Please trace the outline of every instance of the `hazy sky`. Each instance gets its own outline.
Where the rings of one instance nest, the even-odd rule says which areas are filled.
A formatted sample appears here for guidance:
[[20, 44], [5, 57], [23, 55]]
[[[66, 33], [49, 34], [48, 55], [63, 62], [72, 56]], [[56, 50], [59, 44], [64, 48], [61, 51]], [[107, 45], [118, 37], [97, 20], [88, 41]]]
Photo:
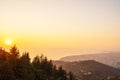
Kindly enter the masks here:
[[57, 59], [63, 56], [70, 55], [76, 55], [83, 54], [83, 51], [100, 51], [98, 50], [107, 51], [120, 51], [120, 0], [0, 0], [0, 45], [5, 47], [9, 47], [10, 46], [4, 44], [5, 39], [11, 38], [10, 39], [14, 42], [12, 43], [17, 45], [21, 51], [29, 51], [31, 56], [35, 56], [35, 55], [43, 53], [51, 59]]

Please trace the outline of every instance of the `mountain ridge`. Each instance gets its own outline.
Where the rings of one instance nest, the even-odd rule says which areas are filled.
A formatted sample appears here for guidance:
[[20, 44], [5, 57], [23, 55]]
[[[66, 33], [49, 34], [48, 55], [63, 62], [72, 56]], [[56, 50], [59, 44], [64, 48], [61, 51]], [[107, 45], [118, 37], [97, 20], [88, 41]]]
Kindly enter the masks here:
[[64, 69], [69, 72], [71, 72], [75, 74], [78, 78], [78, 79], [83, 80], [103, 80], [104, 78], [104, 80], [108, 78], [108, 77], [120, 75], [120, 70], [116, 68], [103, 64], [94, 60], [88, 60], [84, 61], [80, 61], [70, 62], [59, 61], [55, 61], [53, 62], [57, 67], [62, 66], [63, 68]]
[[91, 54], [77, 55], [63, 57], [58, 60], [62, 61], [66, 61], [68, 62], [79, 61], [90, 60], [94, 60], [100, 62], [104, 64], [118, 68], [120, 67], [120, 63], [119, 65], [120, 61], [120, 52], [108, 52], [110, 53], [105, 53]]

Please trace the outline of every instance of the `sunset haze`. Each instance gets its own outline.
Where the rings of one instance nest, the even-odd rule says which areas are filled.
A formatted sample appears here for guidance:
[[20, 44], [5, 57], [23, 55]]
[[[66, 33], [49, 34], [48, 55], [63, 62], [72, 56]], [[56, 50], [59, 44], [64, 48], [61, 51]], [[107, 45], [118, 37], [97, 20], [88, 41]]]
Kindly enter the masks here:
[[[111, 51], [120, 52], [120, 0], [0, 0], [0, 46], [2, 47], [9, 48], [15, 44], [22, 51], [20, 52], [27, 51], [30, 53], [31, 57], [33, 57], [37, 55], [43, 54], [49, 58], [50, 59], [59, 59], [60, 57], [72, 55], [79, 55], [89, 53], [94, 53], [104, 51]], [[9, 44], [11, 41], [11, 45], [7, 45], [4, 41], [9, 40]]]

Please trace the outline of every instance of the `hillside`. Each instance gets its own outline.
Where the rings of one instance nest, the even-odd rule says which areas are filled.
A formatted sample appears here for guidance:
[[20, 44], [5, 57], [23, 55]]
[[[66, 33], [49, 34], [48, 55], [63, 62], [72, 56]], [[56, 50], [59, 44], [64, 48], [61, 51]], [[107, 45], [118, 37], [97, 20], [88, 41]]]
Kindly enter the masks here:
[[63, 66], [63, 67], [66, 71], [70, 71], [74, 73], [79, 79], [88, 80], [100, 80], [105, 79], [109, 76], [113, 76], [118, 75], [120, 74], [120, 70], [114, 68], [103, 64], [95, 61], [93, 60], [89, 60], [85, 61], [73, 62], [68, 62], [58, 61], [54, 61], [54, 64], [58, 65], [57, 66], [57, 67], [61, 65]]
[[120, 67], [120, 52], [108, 52], [110, 53], [106, 53], [92, 54], [78, 55], [72, 56], [68, 56], [58, 59], [61, 61], [69, 61], [69, 62], [73, 61], [77, 61], [90, 60], [94, 60], [102, 63], [105, 64], [118, 68]]

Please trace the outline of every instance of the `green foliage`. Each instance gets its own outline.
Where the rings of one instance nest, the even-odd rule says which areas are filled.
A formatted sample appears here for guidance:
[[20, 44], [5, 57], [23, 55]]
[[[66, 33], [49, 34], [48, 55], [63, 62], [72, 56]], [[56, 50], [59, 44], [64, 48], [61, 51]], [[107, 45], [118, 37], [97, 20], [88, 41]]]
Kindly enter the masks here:
[[19, 59], [16, 66], [17, 70], [16, 68], [16, 78], [22, 80], [34, 80], [34, 72], [30, 62], [29, 54], [28, 53], [24, 53]]
[[58, 70], [59, 80], [67, 80], [67, 75], [66, 71], [62, 69], [62, 66], [60, 66]]
[[67, 73], [61, 66], [57, 69], [55, 65], [53, 65], [52, 61], [47, 59], [47, 57], [42, 56], [44, 55], [39, 56], [36, 56], [31, 63], [29, 55], [30, 54], [26, 52], [22, 54], [22, 56], [18, 55], [20, 54], [18, 48], [17, 50], [16, 46], [13, 46], [10, 50], [10, 52], [6, 52], [4, 49], [0, 48], [0, 80], [75, 80], [75, 76], [71, 73], [67, 74]]

